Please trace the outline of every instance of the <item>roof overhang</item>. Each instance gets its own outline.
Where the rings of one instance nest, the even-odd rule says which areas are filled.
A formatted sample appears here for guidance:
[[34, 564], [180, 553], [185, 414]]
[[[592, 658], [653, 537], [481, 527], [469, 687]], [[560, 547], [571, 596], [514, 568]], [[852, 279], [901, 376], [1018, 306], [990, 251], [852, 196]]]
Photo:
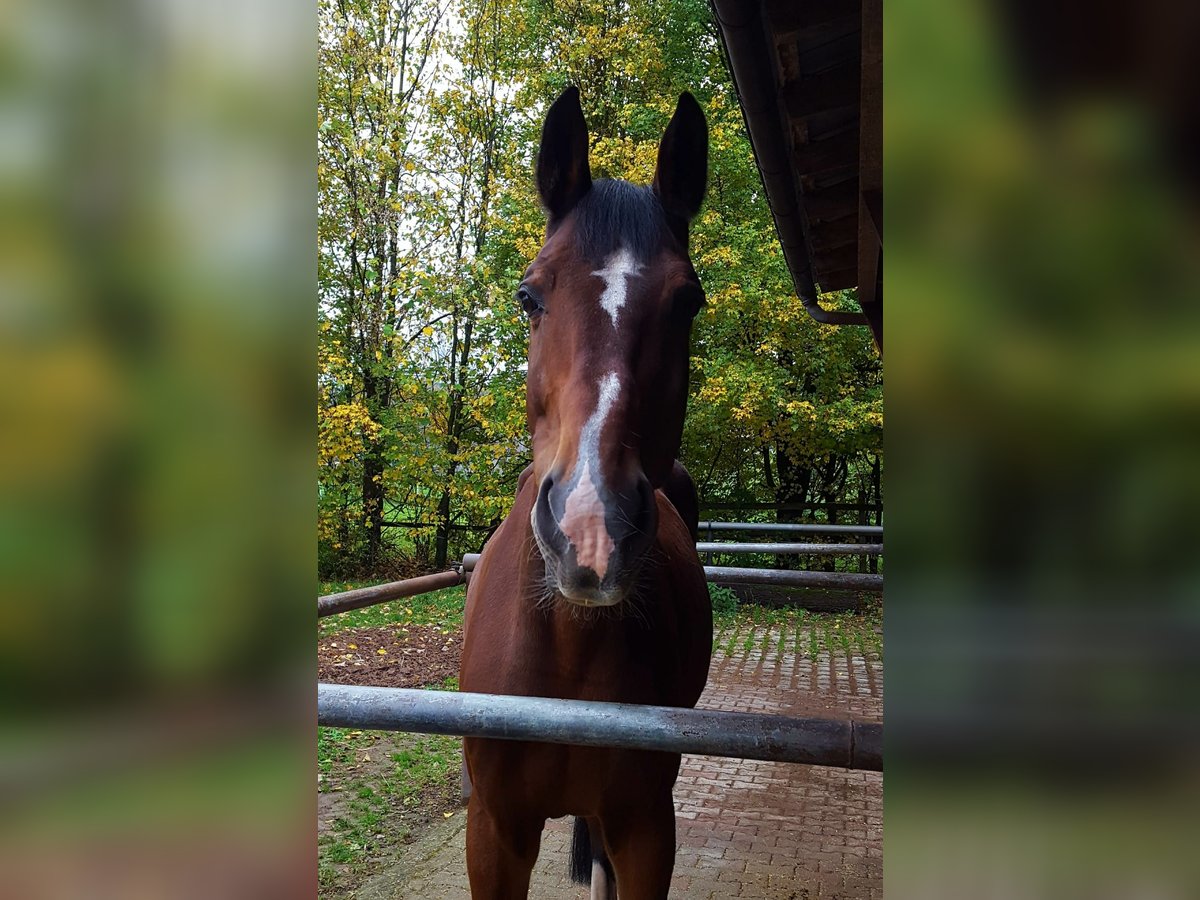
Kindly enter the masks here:
[[[805, 308], [819, 322], [837, 325], [868, 325], [882, 354], [882, 0], [712, 0], [744, 118], [795, 290]], [[826, 310], [819, 305], [817, 294], [856, 286], [862, 313]]]

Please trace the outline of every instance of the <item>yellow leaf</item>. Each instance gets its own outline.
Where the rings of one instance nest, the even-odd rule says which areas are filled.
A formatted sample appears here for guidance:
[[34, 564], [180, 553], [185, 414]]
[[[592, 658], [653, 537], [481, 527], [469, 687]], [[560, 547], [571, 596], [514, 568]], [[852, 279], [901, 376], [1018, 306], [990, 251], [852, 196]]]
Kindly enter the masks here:
[[376, 651], [380, 655], [386, 655], [387, 651], [383, 648], [381, 648]]

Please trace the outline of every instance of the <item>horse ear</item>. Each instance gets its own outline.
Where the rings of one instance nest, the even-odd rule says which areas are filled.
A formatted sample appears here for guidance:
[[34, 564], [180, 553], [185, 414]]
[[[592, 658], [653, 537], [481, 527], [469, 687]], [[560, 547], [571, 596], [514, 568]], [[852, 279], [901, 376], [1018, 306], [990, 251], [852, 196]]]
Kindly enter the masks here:
[[707, 178], [708, 144], [707, 124], [703, 111], [693, 96], [685, 91], [679, 98], [675, 112], [660, 143], [653, 187], [668, 214], [687, 223], [698, 213], [705, 194]]
[[536, 185], [543, 204], [553, 220], [565, 216], [590, 188], [592, 182], [588, 158], [588, 136], [587, 127], [580, 104], [578, 88], [571, 86], [566, 88], [549, 109], [543, 128], [536, 166]]

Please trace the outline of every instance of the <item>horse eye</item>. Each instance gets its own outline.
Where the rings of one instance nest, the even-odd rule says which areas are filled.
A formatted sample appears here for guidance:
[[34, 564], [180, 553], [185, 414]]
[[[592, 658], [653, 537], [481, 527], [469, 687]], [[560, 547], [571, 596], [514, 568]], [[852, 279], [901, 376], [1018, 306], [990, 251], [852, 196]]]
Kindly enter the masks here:
[[677, 310], [690, 317], [694, 317], [706, 303], [706, 299], [703, 289], [695, 285], [688, 285], [676, 291], [673, 299]]
[[520, 303], [525, 313], [531, 317], [535, 316], [544, 312], [544, 308], [539, 297], [528, 288], [523, 285], [517, 289], [516, 298]]

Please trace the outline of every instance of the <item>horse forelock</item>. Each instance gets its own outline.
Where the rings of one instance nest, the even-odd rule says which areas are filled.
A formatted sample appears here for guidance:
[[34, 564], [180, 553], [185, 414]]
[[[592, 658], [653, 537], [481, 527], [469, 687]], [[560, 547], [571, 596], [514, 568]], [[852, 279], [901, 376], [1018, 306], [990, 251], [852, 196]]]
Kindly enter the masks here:
[[576, 205], [569, 216], [572, 242], [577, 253], [592, 263], [602, 265], [615, 253], [623, 250], [631, 255], [634, 262], [644, 264], [655, 256], [664, 243], [674, 241], [661, 201], [651, 188], [636, 185], [623, 180], [605, 179], [596, 181]]

